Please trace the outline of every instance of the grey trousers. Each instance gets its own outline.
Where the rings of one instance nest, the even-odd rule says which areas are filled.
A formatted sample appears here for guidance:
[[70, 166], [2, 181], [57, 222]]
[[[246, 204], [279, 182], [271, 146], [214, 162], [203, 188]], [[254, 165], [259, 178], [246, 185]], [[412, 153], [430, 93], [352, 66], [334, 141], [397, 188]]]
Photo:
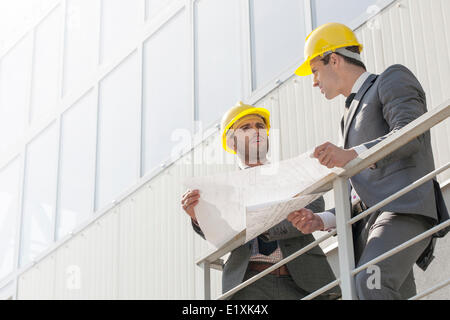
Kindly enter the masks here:
[[[364, 270], [357, 274], [355, 278], [357, 295], [360, 300], [391, 300], [406, 299], [416, 294], [416, 290], [413, 272], [413, 266], [419, 257], [429, 244], [431, 236], [378, 263], [374, 267]], [[355, 226], [354, 246], [355, 250], [355, 260], [358, 267], [425, 231], [433, 226], [433, 221], [425, 216], [387, 212], [380, 212], [372, 215], [360, 221], [359, 226]]]
[[[305, 291], [296, 285], [291, 276], [288, 275], [284, 276], [269, 275], [265, 276], [246, 287], [242, 289], [232, 296], [230, 300], [299, 300], [309, 294], [309, 293]], [[258, 271], [250, 271], [248, 269], [244, 277], [244, 281], [258, 274]]]

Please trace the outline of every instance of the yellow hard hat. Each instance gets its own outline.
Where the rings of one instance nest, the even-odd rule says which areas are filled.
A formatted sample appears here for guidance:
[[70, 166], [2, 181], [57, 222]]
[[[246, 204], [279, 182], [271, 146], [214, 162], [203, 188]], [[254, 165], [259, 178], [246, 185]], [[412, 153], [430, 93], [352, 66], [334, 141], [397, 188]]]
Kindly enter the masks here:
[[335, 52], [337, 49], [352, 46], [359, 46], [359, 52], [361, 52], [363, 48], [362, 44], [359, 43], [355, 35], [351, 29], [343, 24], [339, 23], [327, 23], [315, 29], [307, 36], [304, 51], [304, 57], [305, 61], [303, 63], [294, 73], [300, 76], [306, 76], [312, 74], [310, 66], [310, 61], [316, 57], [328, 52]]
[[227, 146], [227, 133], [230, 128], [240, 119], [248, 115], [257, 115], [261, 116], [264, 120], [266, 124], [267, 128], [267, 135], [269, 135], [270, 123], [270, 113], [267, 109], [259, 107], [255, 107], [250, 105], [245, 104], [240, 100], [236, 105], [227, 111], [222, 118], [221, 122], [222, 140], [222, 144], [224, 149], [229, 153], [236, 154], [236, 152], [232, 149]]

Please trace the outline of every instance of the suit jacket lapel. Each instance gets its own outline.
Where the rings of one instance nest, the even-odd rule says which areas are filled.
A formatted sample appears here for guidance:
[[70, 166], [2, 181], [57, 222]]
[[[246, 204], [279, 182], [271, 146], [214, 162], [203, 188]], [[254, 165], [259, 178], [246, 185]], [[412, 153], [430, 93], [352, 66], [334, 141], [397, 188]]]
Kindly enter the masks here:
[[377, 77], [377, 75], [371, 74], [366, 80], [360, 89], [355, 96], [349, 108], [346, 119], [342, 118], [341, 123], [341, 128], [343, 128], [343, 137], [344, 148], [345, 146], [347, 141], [347, 137], [350, 125], [356, 112], [358, 109], [361, 101], [367, 91], [373, 84]]

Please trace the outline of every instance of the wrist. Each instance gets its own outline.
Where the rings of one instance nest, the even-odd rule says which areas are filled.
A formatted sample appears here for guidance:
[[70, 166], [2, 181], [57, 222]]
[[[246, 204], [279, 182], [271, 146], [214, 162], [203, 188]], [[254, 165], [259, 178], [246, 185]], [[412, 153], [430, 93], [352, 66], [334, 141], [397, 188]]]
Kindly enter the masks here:
[[317, 222], [319, 227], [319, 231], [324, 231], [325, 227], [324, 229], [324, 224], [322, 219], [317, 214], [316, 216]]
[[347, 150], [349, 155], [349, 161], [353, 160], [354, 159], [358, 156], [358, 152], [355, 149], [351, 148], [353, 149], [349, 149]]

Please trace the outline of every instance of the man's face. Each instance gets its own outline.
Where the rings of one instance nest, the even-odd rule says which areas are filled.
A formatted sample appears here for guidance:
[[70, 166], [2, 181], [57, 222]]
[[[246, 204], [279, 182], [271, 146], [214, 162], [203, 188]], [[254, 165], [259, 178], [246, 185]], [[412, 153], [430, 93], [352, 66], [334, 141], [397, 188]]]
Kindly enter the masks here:
[[340, 83], [338, 75], [336, 71], [336, 64], [340, 64], [337, 60], [336, 54], [331, 54], [330, 61], [326, 66], [322, 60], [321, 62], [322, 57], [317, 57], [310, 62], [311, 69], [313, 74], [313, 87], [320, 87], [321, 93], [325, 95], [326, 99], [332, 99], [340, 94], [339, 89], [339, 83]]
[[268, 144], [267, 127], [263, 119], [257, 115], [249, 115], [242, 118], [236, 122], [232, 129], [234, 129], [234, 150], [241, 155], [245, 154], [250, 160], [263, 159], [268, 151]]

